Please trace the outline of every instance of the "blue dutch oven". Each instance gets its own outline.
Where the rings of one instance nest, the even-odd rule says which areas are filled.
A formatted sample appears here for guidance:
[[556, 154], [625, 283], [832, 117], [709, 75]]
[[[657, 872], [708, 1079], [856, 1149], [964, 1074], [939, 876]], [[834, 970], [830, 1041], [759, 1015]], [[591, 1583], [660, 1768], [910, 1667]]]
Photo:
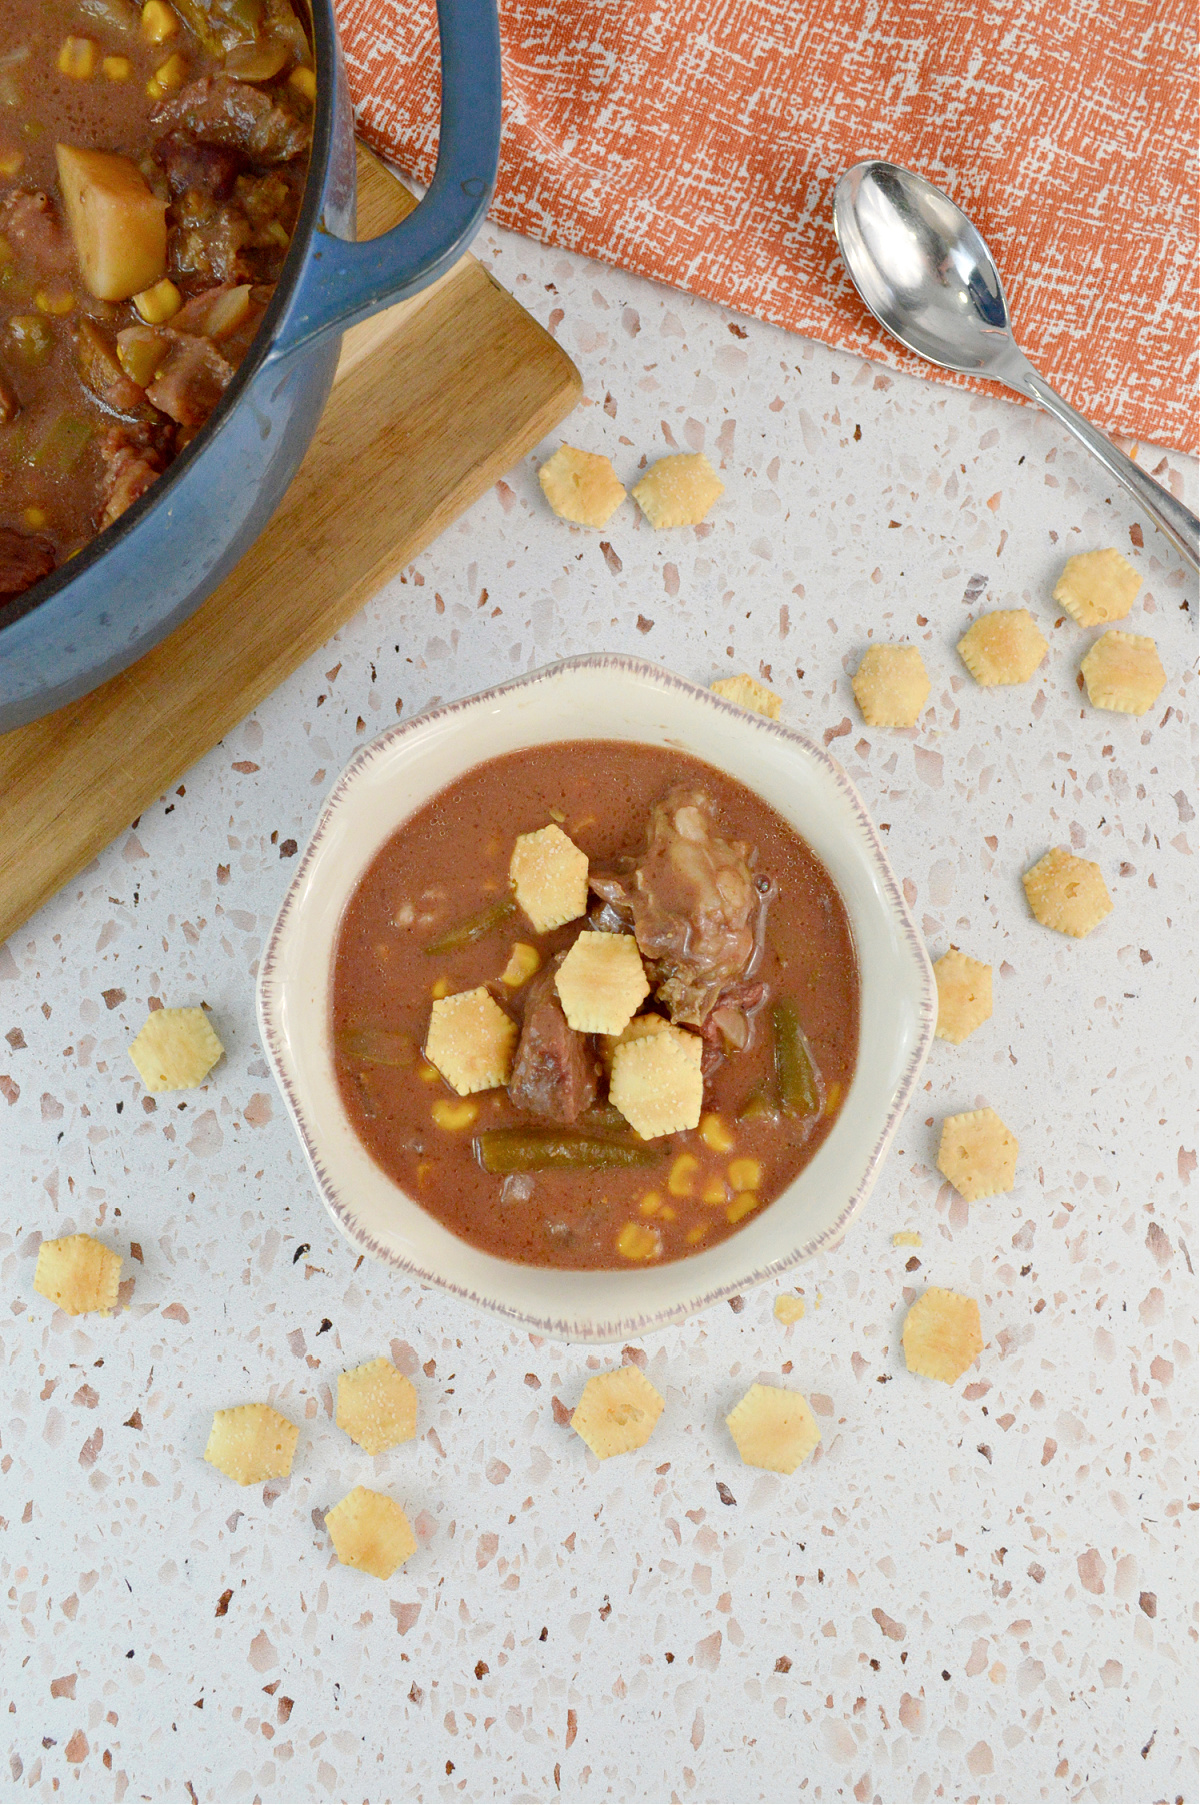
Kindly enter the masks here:
[[356, 170], [352, 111], [331, 0], [310, 0], [318, 93], [308, 185], [288, 258], [259, 335], [205, 429], [138, 502], [63, 567], [0, 609], [0, 732], [24, 724], [76, 699], [139, 658], [192, 612], [228, 573], [260, 533], [285, 492], [309, 444], [330, 391], [344, 329], [429, 285], [461, 255], [482, 221], [493, 191], [499, 149], [501, 84], [499, 33], [494, 0], [438, 0], [442, 96], [439, 154], [434, 180], [418, 208], [390, 232], [364, 244], [354, 243]]

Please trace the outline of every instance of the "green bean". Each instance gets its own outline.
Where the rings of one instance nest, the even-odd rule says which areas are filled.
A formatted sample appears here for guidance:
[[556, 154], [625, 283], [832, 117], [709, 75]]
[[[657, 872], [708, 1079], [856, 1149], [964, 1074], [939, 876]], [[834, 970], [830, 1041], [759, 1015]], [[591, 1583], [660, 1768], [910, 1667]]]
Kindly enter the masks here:
[[382, 1028], [358, 1024], [342, 1031], [337, 1037], [338, 1050], [352, 1060], [397, 1068], [407, 1068], [415, 1063], [417, 1052], [416, 1044], [410, 1036]]
[[426, 954], [434, 956], [456, 951], [474, 944], [492, 932], [515, 913], [515, 901], [510, 894], [488, 909], [457, 923], [424, 948]]
[[786, 1115], [816, 1115], [820, 1110], [819, 1080], [807, 1041], [800, 1023], [795, 1003], [790, 997], [782, 997], [773, 1005], [772, 1019], [775, 1041], [774, 1053], [776, 1079], [781, 1107]]
[[647, 1144], [579, 1134], [556, 1128], [530, 1128], [489, 1129], [475, 1138], [476, 1155], [485, 1171], [497, 1175], [549, 1170], [598, 1170], [608, 1167], [634, 1167], [652, 1164], [664, 1157], [662, 1151]]
[[779, 1112], [777, 1104], [765, 1084], [756, 1087], [749, 1095], [739, 1110], [737, 1116], [739, 1121], [777, 1118]]

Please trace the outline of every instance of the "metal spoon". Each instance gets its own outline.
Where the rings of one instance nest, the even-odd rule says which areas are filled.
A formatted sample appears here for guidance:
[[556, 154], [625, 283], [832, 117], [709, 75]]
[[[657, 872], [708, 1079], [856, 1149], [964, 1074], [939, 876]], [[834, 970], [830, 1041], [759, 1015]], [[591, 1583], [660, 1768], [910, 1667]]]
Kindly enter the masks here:
[[1076, 437], [1136, 499], [1194, 567], [1200, 568], [1200, 521], [1055, 392], [1028, 361], [1014, 339], [999, 272], [983, 238], [963, 212], [947, 196], [917, 174], [885, 161], [864, 161], [842, 174], [835, 189], [833, 219], [839, 248], [852, 281], [869, 310], [903, 344], [940, 367], [996, 379], [1040, 404]]

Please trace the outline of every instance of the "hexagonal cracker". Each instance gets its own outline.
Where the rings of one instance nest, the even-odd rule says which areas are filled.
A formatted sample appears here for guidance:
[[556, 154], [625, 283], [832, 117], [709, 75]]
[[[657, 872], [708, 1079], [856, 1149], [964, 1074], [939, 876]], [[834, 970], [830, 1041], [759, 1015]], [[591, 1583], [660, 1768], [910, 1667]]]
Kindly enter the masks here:
[[510, 860], [510, 875], [516, 899], [537, 932], [546, 932], [586, 914], [588, 892], [588, 858], [556, 824], [517, 837]]
[[649, 992], [650, 987], [636, 940], [632, 935], [586, 930], [580, 933], [555, 974], [555, 988], [570, 1027], [580, 1032], [619, 1036], [627, 1026]]
[[1152, 707], [1168, 681], [1153, 638], [1134, 635], [1111, 629], [1094, 642], [1079, 666], [1093, 707], [1140, 716]]
[[588, 452], [563, 444], [538, 470], [539, 481], [548, 503], [558, 516], [572, 523], [598, 529], [603, 528], [624, 499], [626, 493], [607, 456]]
[[993, 1108], [986, 1107], [944, 1118], [936, 1167], [966, 1201], [971, 1202], [1014, 1189], [1019, 1143]]
[[290, 1473], [300, 1429], [266, 1403], [258, 1403], [215, 1411], [204, 1458], [242, 1486], [262, 1483], [269, 1479], [287, 1477]]
[[938, 1287], [930, 1287], [910, 1306], [901, 1335], [908, 1371], [949, 1383], [954, 1383], [982, 1352], [983, 1342], [978, 1305], [975, 1299]]
[[155, 1092], [194, 1088], [201, 1084], [225, 1051], [202, 1008], [159, 1009], [152, 1012], [128, 1050], [148, 1091]]
[[614, 1050], [609, 1099], [643, 1140], [698, 1127], [703, 1103], [702, 1042], [699, 1036], [669, 1025], [667, 1032], [644, 1037]]
[[953, 946], [933, 966], [938, 996], [938, 1013], [935, 1033], [937, 1037], [958, 1046], [992, 1015], [992, 967], [969, 957]]
[[374, 1455], [413, 1438], [416, 1432], [417, 1396], [414, 1386], [387, 1358], [381, 1357], [338, 1375], [336, 1425], [369, 1454]]
[[958, 642], [957, 650], [977, 683], [984, 687], [1019, 684], [1029, 680], [1048, 652], [1048, 644], [1028, 610], [1022, 609], [1000, 610], [980, 616]]
[[717, 679], [710, 684], [710, 689], [724, 699], [774, 721], [779, 718], [782, 702], [781, 697], [755, 678], [747, 674], [741, 674], [732, 677]]
[[340, 1563], [386, 1581], [417, 1549], [417, 1542], [406, 1514], [390, 1496], [358, 1485], [325, 1514], [325, 1524]]
[[122, 1257], [86, 1233], [41, 1241], [34, 1278], [34, 1289], [71, 1316], [94, 1312], [110, 1312], [117, 1303]]
[[507, 1083], [519, 1034], [518, 1027], [493, 999], [484, 986], [433, 1001], [424, 1055], [460, 1097]]
[[656, 530], [700, 523], [724, 491], [724, 485], [703, 453], [671, 455], [656, 461], [631, 491], [643, 514]]
[[1075, 938], [1085, 938], [1111, 911], [1113, 906], [1099, 864], [1078, 857], [1062, 846], [1052, 849], [1023, 875], [1022, 881], [1031, 912], [1040, 924]]
[[635, 1365], [627, 1364], [617, 1369], [595, 1375], [588, 1380], [571, 1419], [571, 1426], [599, 1460], [636, 1450], [647, 1442], [664, 1407], [665, 1399]]
[[1052, 594], [1079, 625], [1086, 627], [1104, 624], [1128, 614], [1142, 585], [1141, 575], [1116, 548], [1107, 548], [1077, 555], [1069, 558]]
[[852, 680], [851, 686], [865, 723], [877, 727], [909, 727], [914, 726], [927, 701], [931, 686], [919, 649], [915, 645], [904, 644], [875, 644], [868, 647]]
[[777, 1387], [753, 1384], [726, 1419], [726, 1424], [744, 1464], [789, 1475], [810, 1456], [821, 1441], [821, 1434], [806, 1399], [800, 1393]]

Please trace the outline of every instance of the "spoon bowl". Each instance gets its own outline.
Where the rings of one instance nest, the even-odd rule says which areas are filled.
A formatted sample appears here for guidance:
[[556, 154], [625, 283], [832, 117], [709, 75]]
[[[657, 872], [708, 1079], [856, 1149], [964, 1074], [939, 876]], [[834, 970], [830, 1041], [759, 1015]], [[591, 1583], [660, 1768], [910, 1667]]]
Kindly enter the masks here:
[[955, 202], [918, 174], [882, 160], [859, 162], [840, 177], [834, 193], [833, 226], [845, 267], [867, 308], [903, 345], [941, 368], [998, 380], [1040, 404], [1074, 434], [1134, 496], [1194, 567], [1200, 567], [1200, 522], [1050, 387], [1028, 361], [1015, 340], [998, 268], [982, 235]]

